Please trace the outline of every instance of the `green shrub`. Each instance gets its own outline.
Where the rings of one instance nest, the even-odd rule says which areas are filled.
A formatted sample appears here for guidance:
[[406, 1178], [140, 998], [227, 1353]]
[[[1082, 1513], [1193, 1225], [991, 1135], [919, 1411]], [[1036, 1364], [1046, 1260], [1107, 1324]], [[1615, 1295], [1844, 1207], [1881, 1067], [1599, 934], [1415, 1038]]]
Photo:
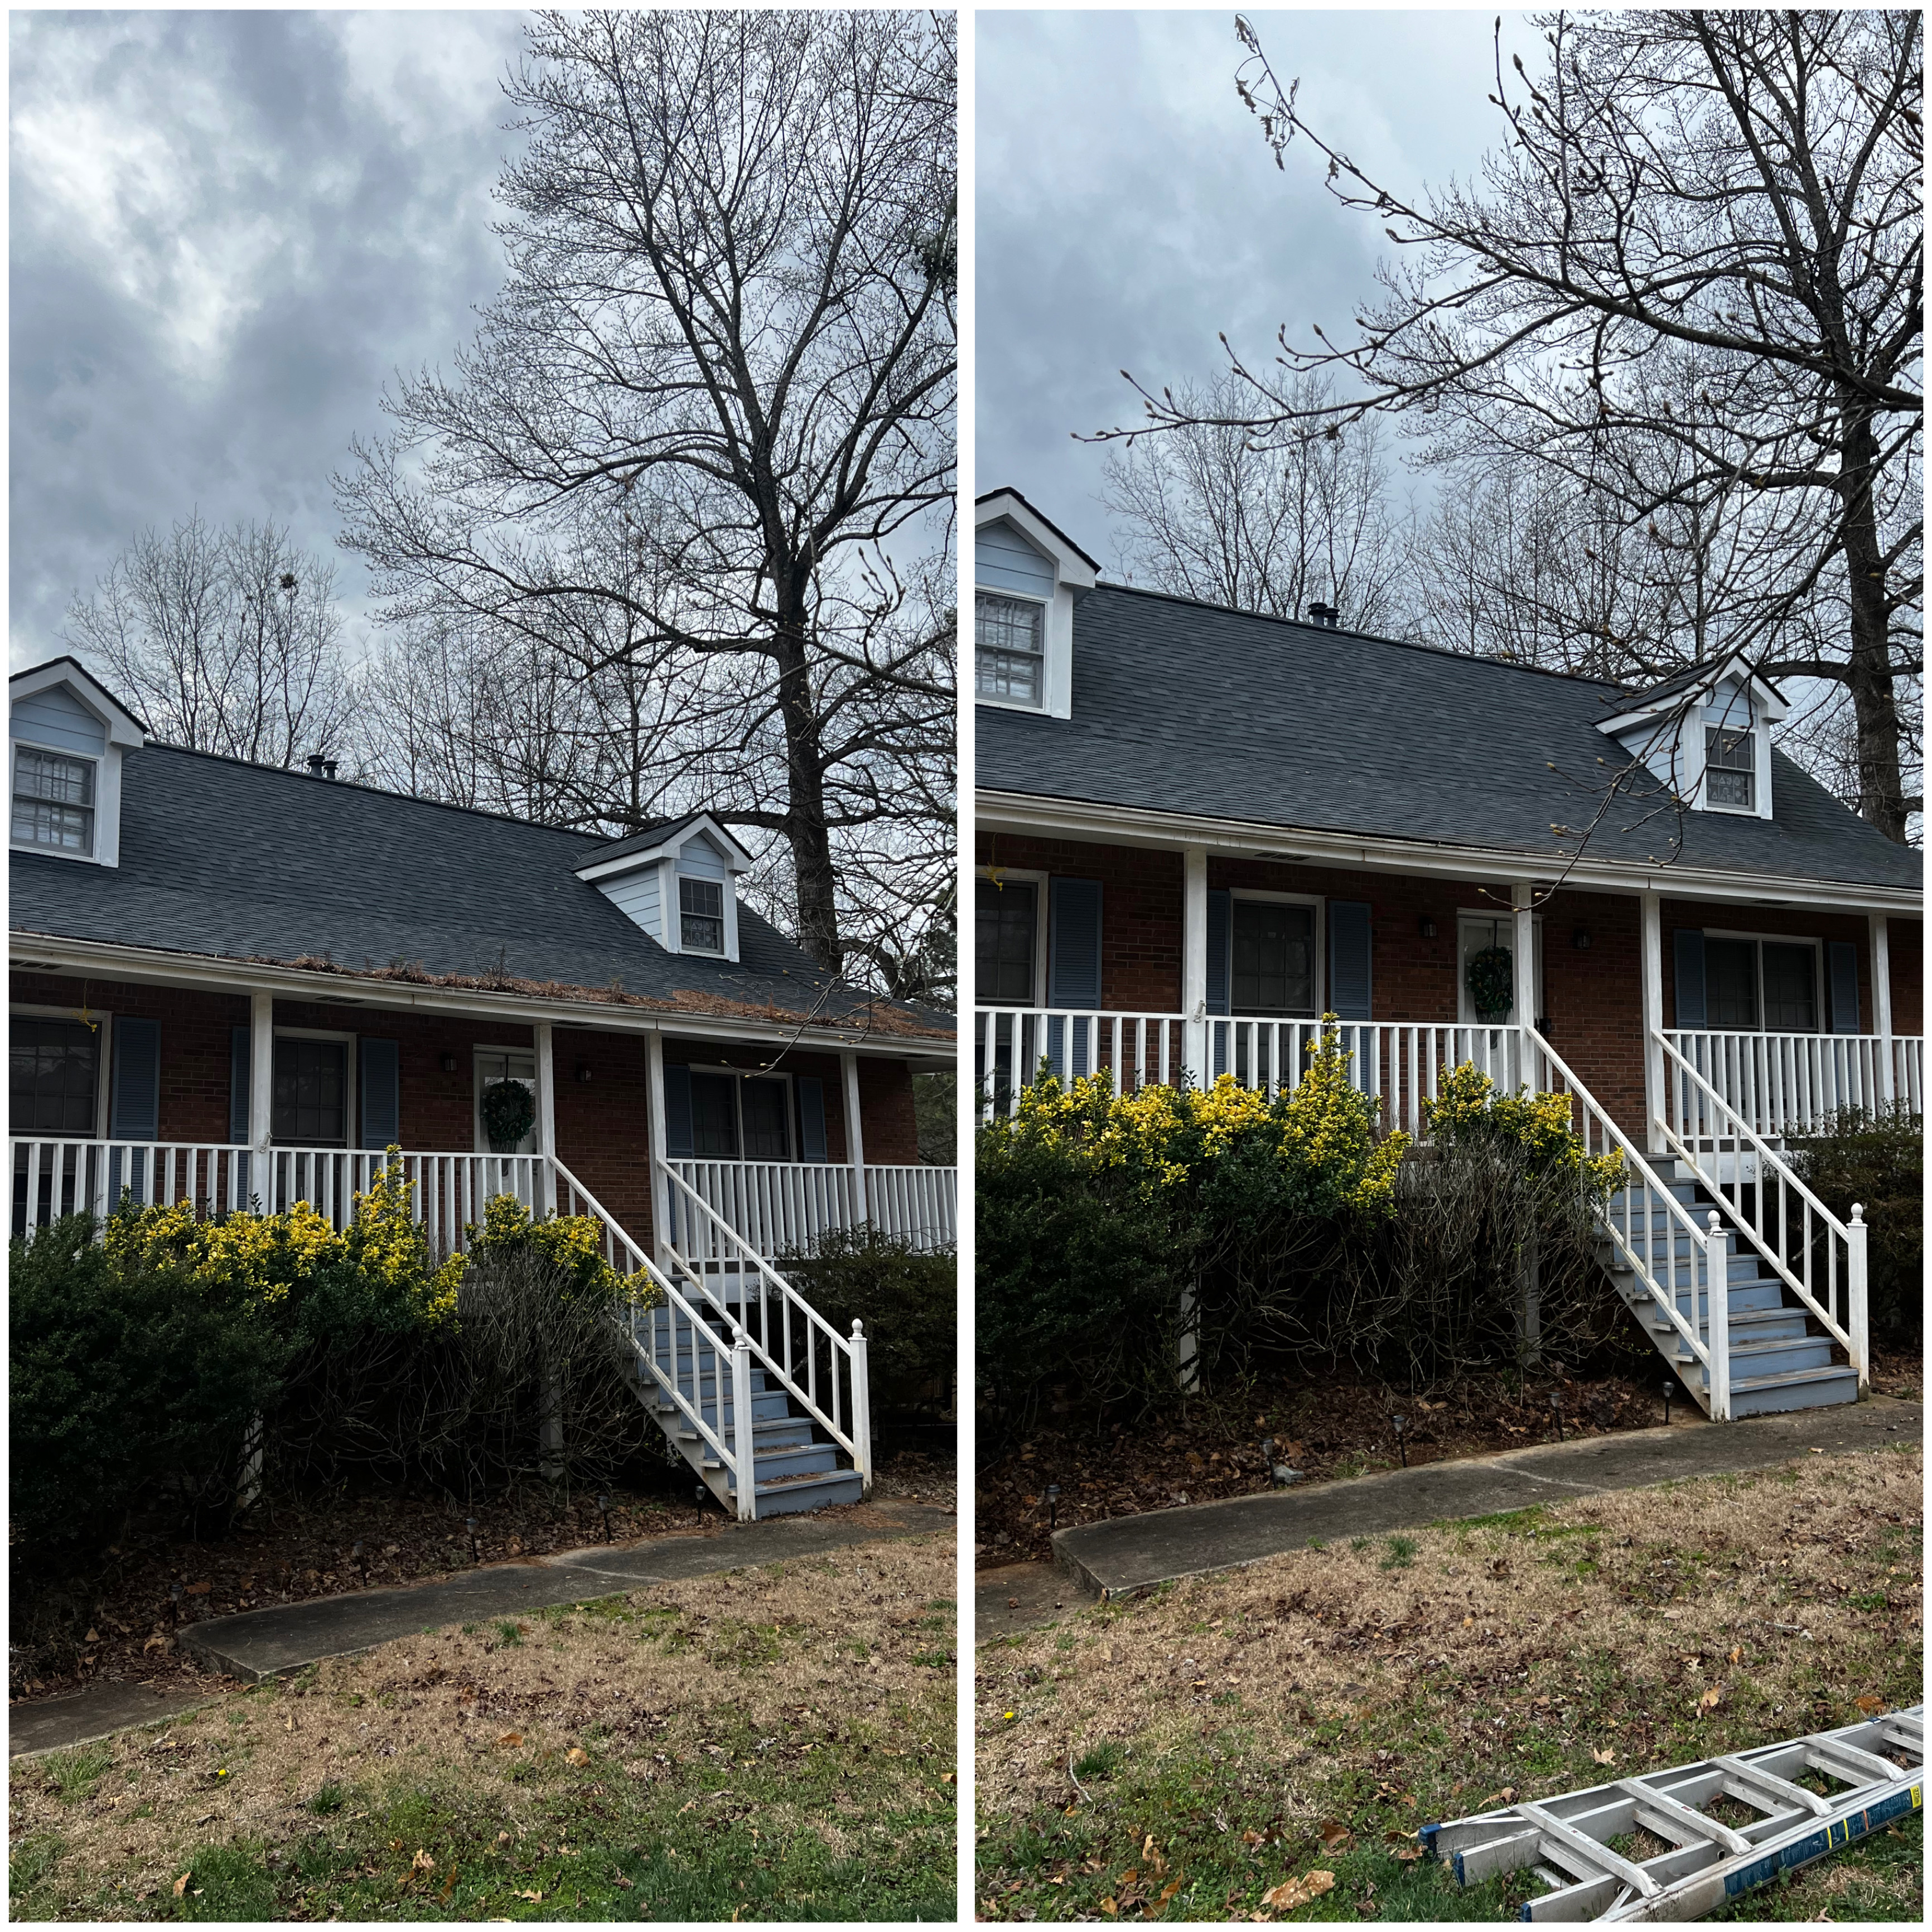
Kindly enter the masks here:
[[804, 1253], [780, 1258], [777, 1267], [841, 1335], [849, 1336], [854, 1320], [862, 1322], [872, 1399], [875, 1405], [904, 1406], [945, 1402], [951, 1386], [956, 1352], [957, 1295], [956, 1257], [951, 1248], [922, 1252], [867, 1223], [856, 1228], [827, 1230]]
[[128, 1511], [164, 1488], [184, 1498], [224, 1493], [249, 1418], [276, 1401], [290, 1351], [289, 1338], [246, 1290], [206, 1273], [140, 1263], [119, 1266], [94, 1239], [94, 1223], [74, 1215], [10, 1245], [10, 1431], [13, 1519], [17, 1549], [32, 1565], [112, 1539]]
[[1878, 1113], [1847, 1108], [1828, 1120], [1815, 1134], [1791, 1138], [1792, 1162], [1800, 1176], [1838, 1218], [1848, 1222], [1853, 1203], [1861, 1204], [1868, 1228], [1868, 1315], [1871, 1340], [1877, 1346], [1916, 1351], [1923, 1339], [1923, 1123], [1901, 1104]]

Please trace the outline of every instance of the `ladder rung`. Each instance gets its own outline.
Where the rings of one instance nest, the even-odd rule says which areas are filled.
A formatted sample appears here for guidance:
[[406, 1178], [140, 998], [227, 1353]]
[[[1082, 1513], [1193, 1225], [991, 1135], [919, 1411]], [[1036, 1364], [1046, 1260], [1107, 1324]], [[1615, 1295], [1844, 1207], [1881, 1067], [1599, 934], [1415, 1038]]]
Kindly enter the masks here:
[[[1617, 1780], [1615, 1788], [1630, 1796], [1636, 1802], [1639, 1820], [1654, 1831], [1658, 1829], [1644, 1814], [1647, 1812], [1666, 1826], [1672, 1824], [1690, 1835], [1682, 1841], [1692, 1845], [1705, 1840], [1733, 1855], [1750, 1850], [1750, 1840], [1729, 1826], [1634, 1778]], [[1657, 1831], [1659, 1836], [1668, 1838], [1673, 1834], [1668, 1829]]]
[[1795, 1806], [1814, 1816], [1826, 1815], [1832, 1808], [1826, 1799], [1807, 1789], [1736, 1757], [1719, 1756], [1708, 1761], [1746, 1788], [1730, 1794], [1748, 1800], [1755, 1796], [1767, 1797], [1783, 1807]]
[[1538, 1826], [1553, 1856], [1560, 1850], [1582, 1867], [1580, 1876], [1612, 1878], [1648, 1898], [1662, 1888], [1650, 1875], [1601, 1843], [1568, 1824], [1539, 1804], [1520, 1802], [1514, 1808], [1519, 1814]]

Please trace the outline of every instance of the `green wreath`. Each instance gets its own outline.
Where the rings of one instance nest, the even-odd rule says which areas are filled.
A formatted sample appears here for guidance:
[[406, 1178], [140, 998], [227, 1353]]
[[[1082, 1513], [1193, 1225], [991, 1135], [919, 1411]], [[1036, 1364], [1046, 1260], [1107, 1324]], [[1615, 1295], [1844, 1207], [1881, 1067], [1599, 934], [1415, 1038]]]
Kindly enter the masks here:
[[486, 1136], [494, 1153], [512, 1153], [532, 1128], [535, 1118], [535, 1103], [528, 1087], [520, 1081], [504, 1078], [486, 1086], [481, 1097], [481, 1112]]
[[1498, 1019], [1508, 1013], [1514, 1005], [1514, 980], [1513, 956], [1510, 950], [1493, 945], [1472, 956], [1468, 964], [1466, 982], [1475, 1011], [1480, 1019]]

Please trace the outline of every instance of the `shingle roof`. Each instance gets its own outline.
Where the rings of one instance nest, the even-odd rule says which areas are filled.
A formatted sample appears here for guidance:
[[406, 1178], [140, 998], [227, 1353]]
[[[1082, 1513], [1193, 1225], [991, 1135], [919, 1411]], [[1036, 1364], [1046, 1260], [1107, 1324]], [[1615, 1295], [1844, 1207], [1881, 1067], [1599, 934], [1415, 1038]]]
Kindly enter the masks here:
[[[1628, 701], [1620, 686], [1284, 620], [1249, 615], [1146, 590], [1102, 584], [1076, 607], [1071, 717], [1064, 721], [989, 705], [978, 708], [976, 782], [982, 789], [1321, 830], [1568, 856], [1578, 842], [1552, 827], [1586, 826], [1622, 754], [1594, 726]], [[1893, 843], [1846, 809], [1784, 754], [1773, 752], [1773, 819], [1663, 808], [1660, 787], [1614, 801], [1587, 848], [1594, 860], [1669, 861], [1681, 826], [1676, 865], [1913, 890], [1921, 886], [1921, 855]]]
[[[717, 1000], [830, 1020], [886, 1006], [833, 980], [800, 947], [741, 904], [740, 964], [668, 954], [572, 868], [613, 841], [176, 748], [150, 745], [124, 758], [119, 866], [98, 867], [16, 850], [10, 854], [10, 924], [15, 931], [242, 959], [293, 962], [325, 958], [352, 970], [405, 965], [431, 976], [471, 976], [602, 990], [618, 982], [626, 993], [697, 1006]], [[901, 1024], [950, 1032], [950, 1015], [896, 1005]]]

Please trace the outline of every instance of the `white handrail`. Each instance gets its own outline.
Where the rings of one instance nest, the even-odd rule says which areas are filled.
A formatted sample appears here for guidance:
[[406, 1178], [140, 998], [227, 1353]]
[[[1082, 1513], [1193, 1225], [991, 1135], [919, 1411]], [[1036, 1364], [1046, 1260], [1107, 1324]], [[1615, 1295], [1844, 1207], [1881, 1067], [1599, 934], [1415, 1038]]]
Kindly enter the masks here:
[[[866, 1361], [860, 1324], [855, 1321], [851, 1337], [842, 1336], [667, 1160], [656, 1162], [664, 1178], [671, 1224], [659, 1237], [664, 1250], [704, 1298], [728, 1316], [731, 1306], [722, 1292], [729, 1276], [738, 1288], [737, 1320], [746, 1328], [757, 1358], [850, 1454], [867, 1494], [873, 1484]], [[754, 1335], [742, 1312], [754, 1292], [760, 1320]], [[804, 1330], [802, 1353], [794, 1346], [793, 1317], [800, 1317]], [[828, 1370], [820, 1385], [820, 1346], [826, 1349]], [[772, 1301], [778, 1304], [775, 1348]]]
[[[1706, 1191], [1725, 1203], [1738, 1227], [1766, 1262], [1846, 1349], [1858, 1376], [1861, 1399], [1869, 1390], [1865, 1242], [1859, 1210], [1852, 1210], [1858, 1234], [1834, 1215], [1664, 1034], [1656, 1034], [1679, 1096], [1659, 1125], [1670, 1150], [1693, 1169]], [[1676, 1124], [1690, 1102], [1682, 1093], [1687, 1082], [1695, 1091], [1698, 1112], [1720, 1129], [1686, 1137]], [[1814, 1250], [1821, 1239], [1825, 1252], [1822, 1300], [1814, 1278]], [[1834, 1312], [1841, 1278], [1845, 1295], [1845, 1319], [1841, 1324]], [[1794, 1209], [1798, 1225], [1796, 1255], [1789, 1245]], [[1744, 1176], [1747, 1149], [1756, 1164], [1751, 1181]], [[1730, 1177], [1724, 1178], [1724, 1153], [1730, 1154]]]
[[[1815, 1130], [1831, 1115], [1847, 1108], [1874, 1112], [1896, 1102], [1916, 1114], [1923, 1112], [1923, 1040], [1919, 1036], [1774, 1032], [1704, 1028], [1670, 1030], [1661, 1036], [1756, 1131], [1774, 1138]], [[1699, 1138], [1700, 1117], [1688, 1093], [1675, 1094], [1671, 1122], [1680, 1137], [1692, 1142]]]
[[[1622, 1190], [1613, 1190], [1599, 1215], [1599, 1222], [1644, 1291], [1664, 1313], [1678, 1336], [1702, 1365], [1707, 1376], [1708, 1411], [1712, 1420], [1730, 1420], [1726, 1243], [1715, 1225], [1700, 1228], [1694, 1214], [1652, 1169], [1643, 1154], [1534, 1028], [1525, 1028], [1526, 1043], [1540, 1065], [1539, 1088], [1568, 1099], [1581, 1119], [1579, 1130], [1586, 1154], [1598, 1159], [1613, 1150], [1622, 1155], [1624, 1178]], [[1700, 1264], [1704, 1274], [1708, 1342], [1696, 1332]], [[1679, 1294], [1688, 1298], [1690, 1318], [1688, 1323], [1676, 1306]], [[1622, 1199], [1622, 1225], [1611, 1205], [1619, 1191]], [[1657, 1222], [1664, 1220], [1660, 1242]]]
[[1016, 1110], [1018, 1091], [1032, 1082], [1044, 1058], [1065, 1078], [1108, 1071], [1117, 1092], [1132, 1091], [1143, 1085], [1179, 1084], [1185, 1053], [1185, 1018], [1180, 1013], [988, 1007], [980, 1010], [976, 1019], [975, 1060], [981, 1118]]

